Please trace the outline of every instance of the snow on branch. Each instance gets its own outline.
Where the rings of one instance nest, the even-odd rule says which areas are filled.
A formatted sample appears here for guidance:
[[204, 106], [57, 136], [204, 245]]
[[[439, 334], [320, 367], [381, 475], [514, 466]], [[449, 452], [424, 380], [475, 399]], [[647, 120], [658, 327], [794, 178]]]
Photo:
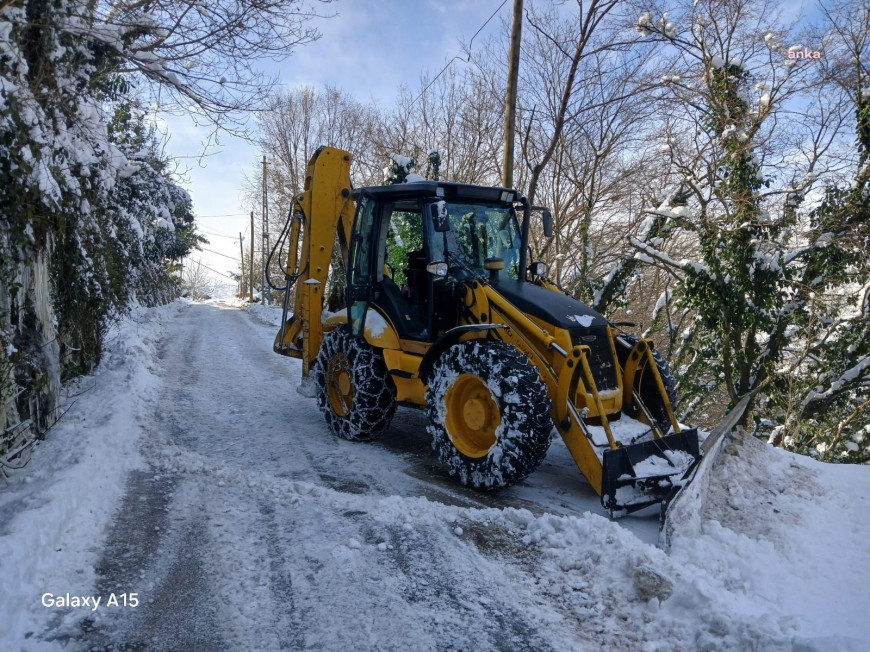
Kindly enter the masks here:
[[710, 276], [710, 270], [706, 265], [686, 259], [678, 261], [665, 252], [659, 250], [651, 245], [636, 238], [632, 237], [629, 242], [639, 251], [635, 254], [635, 258], [650, 264], [661, 263], [673, 274], [678, 277], [675, 270], [692, 271], [698, 274], [702, 274]]
[[[310, 23], [321, 16], [312, 6], [297, 0], [167, 0], [160, 2], [143, 2], [139, 0], [117, 0], [111, 3], [101, 3], [94, 20], [85, 20], [86, 16], [69, 18], [65, 27], [68, 31], [100, 41], [118, 52], [120, 61], [115, 72], [142, 78], [149, 83], [160, 108], [171, 110], [194, 107], [207, 119], [217, 124], [241, 127], [246, 119], [244, 114], [258, 107], [276, 81], [257, 69], [256, 63], [264, 59], [279, 61], [289, 56], [294, 48], [317, 40], [321, 34]], [[315, 0], [314, 5], [325, 5], [333, 0]]]
[[856, 364], [847, 370], [834, 381], [829, 386], [826, 390], [810, 392], [804, 399], [802, 403], [802, 409], [812, 404], [829, 400], [836, 397], [841, 392], [855, 385], [858, 381], [870, 379], [870, 374], [864, 373], [870, 370], [870, 354], [858, 360]]

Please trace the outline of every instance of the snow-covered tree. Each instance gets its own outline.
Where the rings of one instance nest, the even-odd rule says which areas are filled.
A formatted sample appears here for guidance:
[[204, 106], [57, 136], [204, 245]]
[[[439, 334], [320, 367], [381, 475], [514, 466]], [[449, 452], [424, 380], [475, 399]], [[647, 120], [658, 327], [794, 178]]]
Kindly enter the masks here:
[[812, 209], [802, 262], [800, 300], [804, 308], [795, 314], [795, 325], [801, 337], [790, 362], [797, 373], [778, 378], [771, 393], [779, 412], [771, 439], [805, 453], [854, 462], [870, 460], [870, 259], [866, 256], [870, 243], [870, 5], [854, 2], [839, 2], [826, 6], [819, 36], [826, 54], [818, 74], [827, 97], [842, 97], [855, 129], [856, 154], [853, 163], [851, 183], [827, 183], [822, 201]]
[[[660, 41], [663, 55], [671, 52], [673, 68], [659, 97], [668, 187], [632, 242], [637, 252], [615, 268], [598, 298], [616, 297], [639, 265], [657, 267], [672, 276], [671, 288], [662, 293], [654, 311], [671, 343], [671, 356], [680, 371], [684, 413], [700, 417], [703, 411], [716, 412], [716, 403], [732, 404], [749, 393], [757, 398], [743, 418], [759, 426], [789, 423], [799, 431], [811, 416], [829, 426], [846, 402], [851, 402], [850, 415], [867, 408], [856, 387], [866, 386], [862, 357], [867, 325], [859, 327], [841, 298], [848, 285], [863, 278], [855, 259], [841, 254], [859, 241], [864, 154], [860, 145], [857, 158], [839, 145], [846, 121], [842, 103], [807, 60], [789, 56], [804, 45], [785, 46], [796, 35], [771, 27], [778, 24], [772, 6], [762, 1], [726, 3], [700, 1], [682, 6], [676, 15], [643, 13], [636, 23], [641, 37]], [[844, 161], [859, 164], [858, 182], [846, 193], [828, 190], [827, 199], [810, 214], [806, 199], [818, 177], [832, 183], [844, 170]], [[819, 420], [834, 399], [814, 379], [827, 378], [842, 404]], [[859, 121], [863, 94], [856, 92]], [[852, 61], [865, 66], [852, 47]], [[816, 388], [807, 394], [806, 383]]]
[[[167, 261], [186, 252], [194, 243], [190, 198], [166, 173], [152, 138], [145, 132], [141, 113], [132, 115], [122, 101], [128, 88], [115, 77], [101, 73], [115, 65], [115, 55], [102, 36], [95, 36], [92, 6], [63, 0], [33, 0], [3, 4], [0, 10], [0, 257], [0, 432], [9, 424], [29, 420], [36, 432], [57, 418], [57, 395], [63, 375], [89, 368], [99, 360], [103, 335], [110, 318], [123, 312], [134, 297], [146, 302], [168, 299], [172, 289]], [[0, 450], [9, 443], [0, 438]]]

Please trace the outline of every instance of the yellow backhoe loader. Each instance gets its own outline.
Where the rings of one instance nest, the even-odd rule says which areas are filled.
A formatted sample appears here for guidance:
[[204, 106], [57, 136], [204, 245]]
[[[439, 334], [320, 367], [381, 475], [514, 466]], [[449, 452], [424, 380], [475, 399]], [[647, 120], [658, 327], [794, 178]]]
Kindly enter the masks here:
[[[531, 220], [541, 218], [545, 235], [552, 235], [552, 216], [544, 209], [536, 209], [514, 189], [429, 181], [353, 189], [350, 180], [351, 154], [326, 146], [318, 150], [308, 163], [304, 191], [296, 199], [278, 246], [287, 249], [284, 319], [274, 342], [275, 352], [302, 359], [302, 391], [315, 396], [332, 433], [349, 440], [364, 440], [387, 428], [398, 404], [426, 410], [433, 446], [446, 469], [465, 485], [489, 490], [521, 481], [536, 469], [546, 454], [555, 426], [581, 471], [611, 514], [619, 515], [662, 501], [699, 458], [697, 429], [683, 429], [673, 414], [674, 380], [667, 365], [648, 340], [629, 335], [584, 304], [567, 295], [546, 278], [546, 265], [528, 260]], [[334, 250], [340, 251], [347, 306], [334, 314], [324, 310], [324, 295]]]

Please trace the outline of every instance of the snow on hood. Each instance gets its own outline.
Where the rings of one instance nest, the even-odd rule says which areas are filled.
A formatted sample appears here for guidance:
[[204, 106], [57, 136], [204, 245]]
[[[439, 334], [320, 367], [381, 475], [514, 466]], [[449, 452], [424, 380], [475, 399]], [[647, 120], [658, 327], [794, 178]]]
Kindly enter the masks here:
[[570, 321], [575, 322], [580, 325], [587, 328], [591, 326], [595, 320], [595, 317], [591, 315], [568, 315], [566, 318]]

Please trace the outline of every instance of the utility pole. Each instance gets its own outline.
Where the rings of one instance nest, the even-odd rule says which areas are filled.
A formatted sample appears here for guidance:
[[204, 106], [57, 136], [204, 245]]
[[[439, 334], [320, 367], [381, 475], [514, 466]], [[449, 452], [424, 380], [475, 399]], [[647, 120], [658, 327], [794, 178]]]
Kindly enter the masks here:
[[511, 34], [509, 67], [505, 113], [503, 167], [502, 186], [509, 188], [513, 187], [514, 150], [518, 76], [520, 60], [523, 0], [514, 0], [512, 30]]
[[249, 276], [249, 302], [253, 304], [254, 274], [254, 244], [255, 240], [254, 221], [254, 211], [252, 208], [250, 215], [250, 227], [251, 237], [250, 252], [249, 267], [250, 271]]
[[266, 178], [267, 172], [267, 165], [266, 156], [264, 153], [263, 158], [262, 201], [262, 214], [263, 224], [262, 229], [263, 247], [262, 256], [263, 272], [262, 279], [263, 283], [262, 288], [262, 301], [264, 305], [270, 304], [271, 294], [268, 287], [267, 272], [267, 259], [269, 246], [268, 229], [268, 213], [267, 182]]
[[240, 261], [239, 292], [239, 297], [243, 298], [246, 293], [245, 290], [245, 274], [244, 257], [243, 236], [240, 231]]

